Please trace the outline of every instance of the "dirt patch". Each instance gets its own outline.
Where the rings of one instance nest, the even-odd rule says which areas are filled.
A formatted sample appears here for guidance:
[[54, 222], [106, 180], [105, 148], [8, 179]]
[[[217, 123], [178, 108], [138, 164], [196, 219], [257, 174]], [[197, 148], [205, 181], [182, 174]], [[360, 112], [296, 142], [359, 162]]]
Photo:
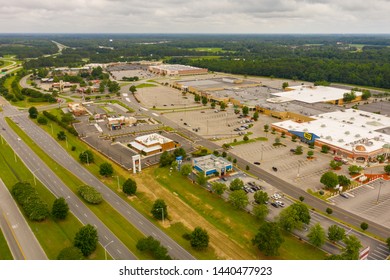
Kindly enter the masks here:
[[[137, 181], [138, 191], [142, 192], [153, 201], [157, 198], [160, 198], [164, 200], [168, 206], [169, 212], [169, 218], [170, 222], [165, 225], [180, 222], [191, 231], [196, 227], [199, 226], [207, 230], [210, 237], [210, 245], [214, 250], [220, 259], [256, 259], [256, 256], [250, 254], [246, 248], [244, 248], [234, 241], [229, 239], [226, 234], [215, 228], [213, 225], [200, 215], [181, 199], [180, 200], [180, 195], [184, 195], [185, 197], [196, 201], [196, 203], [202, 203], [198, 197], [196, 197], [190, 193], [175, 195], [161, 185], [154, 179], [153, 168], [150, 168], [137, 175], [135, 179]], [[213, 207], [207, 204], [206, 208], [212, 215]], [[217, 215], [222, 217], [222, 215]]]

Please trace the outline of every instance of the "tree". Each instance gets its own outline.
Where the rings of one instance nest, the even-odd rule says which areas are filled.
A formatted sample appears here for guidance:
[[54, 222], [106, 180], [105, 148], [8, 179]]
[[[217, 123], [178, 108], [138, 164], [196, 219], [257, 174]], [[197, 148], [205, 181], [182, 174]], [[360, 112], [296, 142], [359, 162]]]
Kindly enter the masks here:
[[120, 89], [120, 87], [118, 83], [114, 81], [115, 82], [110, 82], [108, 85], [108, 89], [110, 93], [114, 93], [119, 91]]
[[139, 239], [136, 245], [136, 248], [141, 251], [148, 251], [153, 255], [154, 259], [159, 260], [171, 260], [171, 258], [168, 254], [168, 249], [161, 245], [160, 241], [159, 241], [155, 239], [151, 236], [148, 236], [150, 237]]
[[369, 99], [371, 96], [371, 92], [368, 90], [363, 90], [362, 93], [362, 99], [365, 100]]
[[267, 205], [263, 204], [259, 204], [261, 205], [257, 205], [253, 206], [253, 213], [255, 217], [261, 221], [264, 221], [269, 212]]
[[284, 91], [288, 86], [289, 88], [289, 83], [287, 82], [283, 82], [282, 87]]
[[338, 177], [336, 173], [329, 171], [325, 173], [321, 176], [320, 182], [328, 188], [330, 189], [336, 187], [338, 183]]
[[346, 187], [350, 185], [351, 183], [350, 179], [349, 179], [344, 175], [339, 175], [338, 178], [338, 182], [340, 186], [346, 186]]
[[153, 216], [153, 217], [159, 220], [163, 220], [163, 217], [165, 217], [164, 219], [168, 216], [167, 205], [166, 205], [164, 200], [160, 199], [157, 199], [154, 203], [151, 212]]
[[249, 108], [247, 106], [243, 106], [242, 108], [242, 112], [244, 116], [247, 116], [249, 112]]
[[161, 154], [159, 162], [160, 166], [161, 167], [170, 166], [171, 164], [175, 159], [174, 155], [171, 154], [167, 151], [165, 151]]
[[330, 148], [330, 147], [326, 145], [322, 145], [321, 150], [321, 152], [326, 154], [327, 153], [329, 152]]
[[113, 166], [109, 163], [105, 162], [100, 165], [99, 174], [105, 177], [108, 177], [113, 175], [114, 169], [113, 171]]
[[367, 230], [369, 226], [368, 225], [366, 222], [362, 222], [360, 226], [363, 231]]
[[239, 209], [245, 208], [249, 203], [248, 197], [244, 190], [240, 189], [242, 190], [237, 190], [230, 193], [229, 198], [230, 203], [232, 204], [234, 208]]
[[315, 151], [309, 150], [307, 153], [307, 158], [313, 158], [314, 152]]
[[57, 260], [83, 260], [84, 258], [84, 256], [80, 249], [76, 247], [72, 246], [70, 247], [69, 247], [62, 249], [57, 257]]
[[211, 187], [213, 191], [214, 192], [219, 195], [222, 195], [224, 193], [227, 188], [227, 186], [223, 183], [217, 182], [213, 182], [211, 185]]
[[259, 117], [259, 114], [256, 110], [253, 115], [253, 119], [256, 121], [257, 121]]
[[199, 227], [196, 227], [192, 233], [190, 235], [190, 243], [193, 248], [197, 250], [202, 250], [207, 248], [208, 246], [209, 240], [209, 236], [206, 230]]
[[237, 159], [235, 157], [233, 160], [233, 164], [236, 164], [237, 163]]
[[343, 251], [342, 255], [343, 259], [348, 260], [358, 260], [359, 258], [359, 252], [362, 247], [362, 246], [359, 240], [356, 236], [352, 235], [348, 235], [343, 238], [343, 241], [346, 245]]
[[384, 170], [386, 174], [390, 175], [390, 164], [389, 164], [385, 166], [384, 169]]
[[244, 188], [244, 183], [241, 179], [237, 178], [236, 178], [232, 181], [231, 182], [229, 186], [229, 189], [232, 191], [240, 190]]
[[36, 107], [30, 107], [28, 111], [29, 115], [30, 118], [32, 119], [36, 119], [38, 116], [38, 111]]
[[326, 213], [330, 215], [334, 212], [333, 211], [332, 209], [328, 207], [327, 209], [326, 207]]
[[249, 139], [249, 138], [246, 134], [243, 138], [244, 141], [248, 141]]
[[196, 94], [195, 93], [194, 100], [196, 102], [200, 102], [201, 100], [201, 99], [200, 95]]
[[63, 197], [60, 197], [55, 200], [52, 207], [52, 215], [55, 219], [64, 220], [67, 216], [69, 211], [69, 207], [66, 201]]
[[343, 97], [343, 101], [347, 103], [348, 103], [354, 100], [355, 98], [356, 100], [356, 95], [354, 91], [352, 91], [352, 89], [350, 93], [344, 93]]
[[203, 172], [199, 172], [197, 178], [197, 182], [200, 186], [205, 187], [207, 184], [207, 178], [204, 172], [202, 171]]
[[96, 249], [98, 241], [98, 236], [96, 228], [89, 224], [87, 224], [87, 225], [81, 228], [76, 234], [74, 241], [74, 246], [80, 249], [82, 253], [84, 256], [88, 256]]
[[342, 240], [345, 236], [345, 230], [337, 225], [331, 225], [328, 229], [328, 239], [333, 242], [336, 242]]
[[260, 227], [258, 232], [252, 241], [252, 244], [258, 247], [258, 249], [268, 256], [273, 256], [278, 255], [278, 250], [281, 245], [284, 241], [283, 237], [278, 224], [274, 222], [264, 222]]
[[103, 198], [100, 192], [99, 192], [93, 187], [87, 185], [83, 185], [78, 188], [78, 192], [82, 198], [86, 200], [88, 203], [95, 204], [100, 204], [103, 200]]
[[348, 167], [348, 170], [351, 175], [355, 175], [360, 173], [363, 169], [364, 168], [356, 165], [352, 165]]
[[270, 125], [266, 124], [264, 126], [264, 132], [268, 132], [269, 128], [269, 126]]
[[46, 125], [48, 122], [48, 121], [45, 117], [41, 116], [40, 115], [37, 119], [37, 122], [42, 125]]
[[180, 173], [181, 175], [186, 177], [187, 176], [192, 172], [192, 166], [189, 164], [185, 164], [181, 166]]
[[208, 102], [207, 97], [203, 96], [202, 99], [202, 104], [205, 106]]
[[312, 226], [308, 235], [307, 235], [311, 244], [317, 247], [320, 247], [325, 243], [326, 239], [326, 235], [325, 231], [318, 222], [313, 227]]
[[220, 110], [223, 111], [226, 109], [226, 104], [224, 102], [220, 102]]
[[176, 157], [182, 156], [183, 160], [187, 157], [186, 151], [183, 148], [179, 147], [180, 148], [176, 148], [173, 153], [173, 154], [176, 160]]
[[66, 139], [67, 136], [66, 135], [64, 131], [61, 131], [57, 133], [57, 139], [62, 141]]
[[309, 224], [310, 222], [310, 213], [308, 208], [303, 203], [299, 202], [297, 202], [282, 210], [279, 215], [279, 222], [282, 228], [286, 230], [287, 231], [291, 231], [298, 228], [301, 228], [302, 224], [302, 223]]
[[246, 171], [247, 171], [251, 170], [250, 169], [249, 165], [246, 165], [246, 169], [245, 167]]
[[217, 104], [213, 101], [212, 103], [211, 101], [211, 108], [214, 109], [215, 109], [216, 105]]
[[223, 151], [222, 153], [222, 157], [225, 158], [226, 158], [227, 154], [226, 151]]
[[301, 155], [303, 153], [303, 149], [302, 146], [298, 145], [295, 150], [295, 154], [297, 155]]
[[137, 187], [137, 183], [133, 180], [134, 179], [128, 178], [123, 184], [122, 188], [124, 193], [128, 195], [134, 195], [136, 193]]
[[269, 198], [268, 194], [266, 193], [268, 192], [260, 191], [262, 190], [255, 192], [254, 195], [254, 199], [257, 204], [266, 204], [268, 202]]
[[95, 162], [94, 161], [94, 155], [91, 150], [87, 150], [85, 151], [80, 153], [79, 155], [79, 159], [81, 163], [87, 163], [87, 164]]
[[335, 170], [339, 169], [342, 165], [344, 163], [333, 160], [331, 160], [329, 166], [334, 170]]
[[137, 89], [135, 85], [131, 85], [133, 86], [130, 86], [129, 90], [133, 95], [137, 90]]
[[280, 144], [280, 138], [276, 137], [274, 141], [274, 144]]
[[390, 237], [386, 239], [386, 243], [390, 251]]

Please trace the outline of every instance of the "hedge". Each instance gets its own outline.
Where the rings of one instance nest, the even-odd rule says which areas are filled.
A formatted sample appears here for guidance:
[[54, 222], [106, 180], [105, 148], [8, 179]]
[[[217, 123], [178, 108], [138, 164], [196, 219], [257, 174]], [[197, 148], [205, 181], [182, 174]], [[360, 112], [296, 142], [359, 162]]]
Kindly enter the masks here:
[[103, 198], [101, 194], [94, 188], [90, 186], [85, 185], [78, 188], [78, 192], [83, 199], [92, 204], [100, 204], [103, 200]]

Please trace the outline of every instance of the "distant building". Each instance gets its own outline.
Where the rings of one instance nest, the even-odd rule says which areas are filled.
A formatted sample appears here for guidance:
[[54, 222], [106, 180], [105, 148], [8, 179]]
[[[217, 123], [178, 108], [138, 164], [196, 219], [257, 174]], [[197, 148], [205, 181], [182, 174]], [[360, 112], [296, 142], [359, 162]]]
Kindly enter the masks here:
[[184, 65], [174, 64], [168, 65], [170, 64], [164, 64], [162, 65], [153, 65], [148, 67], [149, 71], [155, 74], [168, 76], [181, 75], [191, 75], [206, 74], [208, 71], [208, 69]]
[[137, 119], [133, 117], [129, 117], [122, 116], [118, 117], [109, 117], [107, 118], [108, 122], [107, 125], [110, 130], [118, 130], [122, 128], [122, 126], [134, 124], [137, 122]]
[[174, 149], [181, 146], [179, 143], [161, 135], [156, 133], [151, 134], [137, 137], [136, 136], [135, 140], [129, 143], [129, 147], [146, 156], [155, 154]]
[[80, 103], [68, 103], [68, 108], [69, 112], [70, 112], [75, 116], [80, 116], [88, 114], [88, 112], [86, 108]]
[[206, 156], [195, 158], [192, 160], [192, 164], [195, 170], [199, 172], [204, 172], [206, 176], [212, 175], [217, 173], [222, 176], [226, 174], [228, 172], [233, 170], [233, 166], [231, 162], [222, 157], [217, 157], [213, 155], [206, 155]]

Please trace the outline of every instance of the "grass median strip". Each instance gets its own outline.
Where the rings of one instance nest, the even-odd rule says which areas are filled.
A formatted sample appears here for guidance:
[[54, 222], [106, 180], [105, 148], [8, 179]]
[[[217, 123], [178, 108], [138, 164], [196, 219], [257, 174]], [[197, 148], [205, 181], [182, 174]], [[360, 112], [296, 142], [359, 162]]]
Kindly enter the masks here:
[[8, 244], [0, 228], [0, 260], [13, 260], [13, 257], [11, 252], [8, 246]]
[[[136, 248], [136, 242], [145, 236], [140, 232], [121, 215], [110, 205], [106, 201], [98, 205], [90, 205], [86, 204], [90, 209], [135, 255], [141, 259], [149, 259], [148, 255], [138, 251]], [[24, 142], [33, 150], [72, 191], [77, 195], [77, 188], [85, 183], [80, 180], [74, 175], [60, 165], [51, 158], [39, 147], [11, 120], [7, 119], [8, 123]]]
[[[64, 248], [72, 245], [73, 239], [76, 233], [83, 225], [70, 213], [64, 221], [55, 221], [52, 219], [47, 219], [42, 222], [34, 222], [25, 217], [26, 220], [49, 259], [56, 259], [59, 252]], [[30, 182], [38, 192], [40, 196], [50, 207], [55, 199], [55, 196], [38, 180], [36, 180], [37, 184], [34, 184], [33, 175], [14, 153], [10, 146], [3, 140], [2, 144], [0, 144], [0, 176], [9, 190], [19, 181]], [[99, 245], [97, 249], [90, 257], [90, 259], [104, 259], [104, 249]]]

